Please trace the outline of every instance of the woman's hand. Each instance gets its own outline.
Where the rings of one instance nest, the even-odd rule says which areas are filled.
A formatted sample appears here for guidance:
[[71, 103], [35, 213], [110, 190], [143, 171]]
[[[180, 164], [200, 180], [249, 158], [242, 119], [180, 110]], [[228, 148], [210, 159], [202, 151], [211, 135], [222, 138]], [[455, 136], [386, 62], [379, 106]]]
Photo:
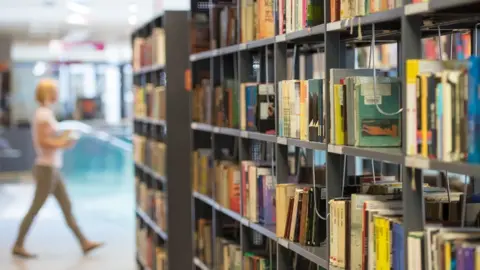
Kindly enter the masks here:
[[65, 144], [64, 148], [68, 148], [69, 149], [74, 147], [76, 143], [76, 140], [75, 140], [68, 138], [67, 138], [65, 142]]
[[71, 135], [72, 131], [71, 130], [67, 130], [65, 131], [61, 134], [61, 138], [64, 139], [68, 139]]

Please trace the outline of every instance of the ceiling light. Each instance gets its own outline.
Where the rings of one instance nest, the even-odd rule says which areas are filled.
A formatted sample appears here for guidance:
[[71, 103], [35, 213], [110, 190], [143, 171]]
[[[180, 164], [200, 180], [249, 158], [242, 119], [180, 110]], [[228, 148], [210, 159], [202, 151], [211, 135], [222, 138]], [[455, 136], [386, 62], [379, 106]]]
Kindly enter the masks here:
[[44, 75], [47, 69], [47, 66], [45, 62], [41, 62], [41, 61], [36, 63], [32, 71], [33, 75], [36, 76], [40, 76]]
[[133, 13], [136, 13], [138, 10], [138, 8], [136, 4], [130, 4], [129, 7], [129, 11]]
[[85, 17], [79, 14], [71, 14], [67, 17], [66, 22], [69, 24], [80, 25], [84, 25], [88, 24], [88, 23]]
[[62, 52], [64, 49], [63, 42], [62, 42], [59, 40], [51, 40], [49, 43], [49, 51], [54, 54], [58, 54]]
[[137, 17], [133, 15], [134, 16], [130, 16], [128, 19], [129, 24], [131, 25], [135, 25], [137, 22]]
[[67, 9], [68, 9], [73, 12], [82, 14], [86, 14], [90, 13], [90, 9], [88, 6], [84, 5], [75, 2], [71, 2], [71, 1], [67, 3]]

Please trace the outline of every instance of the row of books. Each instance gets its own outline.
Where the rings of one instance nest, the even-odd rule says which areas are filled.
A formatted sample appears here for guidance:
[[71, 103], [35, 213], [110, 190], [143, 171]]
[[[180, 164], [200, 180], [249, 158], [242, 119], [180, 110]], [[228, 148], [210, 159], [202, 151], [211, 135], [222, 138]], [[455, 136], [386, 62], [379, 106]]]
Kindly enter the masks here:
[[[140, 224], [140, 221], [137, 220], [136, 233], [136, 237], [137, 255], [144, 265], [150, 269], [161, 270], [167, 270], [168, 268], [167, 257], [165, 249], [156, 245], [154, 241], [154, 236], [148, 234], [148, 230], [144, 225], [143, 228]], [[156, 268], [153, 267], [155, 261]]]
[[135, 103], [134, 104], [134, 115], [137, 117], [146, 117], [157, 120], [166, 120], [166, 94], [164, 86], [155, 86], [148, 82], [145, 86], [134, 86]]
[[[192, 121], [202, 123], [210, 123], [210, 118], [212, 107], [211, 97], [212, 98], [210, 83], [210, 80], [206, 78], [202, 78], [200, 82], [196, 84], [193, 90], [192, 97]], [[230, 118], [230, 114], [233, 114], [233, 110], [231, 113], [232, 106], [227, 110], [224, 109], [226, 115]], [[227, 97], [221, 99], [227, 100], [231, 100], [227, 93]], [[236, 117], [229, 120], [233, 124], [234, 119], [239, 119]], [[238, 99], [232, 99], [232, 103], [233, 102]], [[218, 118], [218, 116], [215, 117]]]
[[160, 176], [166, 176], [166, 159], [165, 161], [166, 153], [166, 147], [167, 147], [165, 143], [149, 139], [143, 136], [138, 135], [134, 134], [132, 139], [134, 148], [134, 161], [139, 164], [147, 164], [151, 170]]
[[397, 147], [401, 146], [401, 114], [399, 111], [401, 107], [401, 84], [400, 79], [382, 76], [378, 76], [374, 77], [374, 70], [370, 69], [329, 69], [331, 81], [329, 92], [330, 100], [330, 143], [340, 145], [350, 145], [360, 147]]
[[[242, 200], [243, 206], [243, 216], [256, 223], [260, 223], [264, 225], [272, 225], [276, 223], [275, 200], [275, 192], [276, 180], [272, 173], [272, 166], [263, 166], [257, 165], [257, 163], [253, 161], [241, 161], [241, 187], [243, 196]], [[238, 203], [240, 205], [240, 199]]]
[[[326, 134], [329, 133], [331, 139], [330, 143], [340, 145], [350, 145], [360, 147], [397, 147], [401, 145], [401, 114], [392, 114], [400, 109], [401, 93], [401, 85], [399, 79], [381, 76], [373, 77], [373, 69], [330, 69], [331, 82], [329, 90], [330, 100], [326, 100], [324, 79], [292, 80], [278, 82], [279, 96], [279, 136], [313, 141], [326, 142]], [[330, 130], [325, 130], [326, 117], [330, 118]], [[330, 105], [330, 113], [326, 111], [328, 101]]]
[[480, 109], [480, 97], [478, 93], [480, 73], [480, 57], [471, 57], [468, 61], [456, 60], [441, 61], [418, 59], [408, 60], [406, 65], [407, 79], [407, 123], [407, 155], [419, 155], [427, 158], [448, 161], [467, 161], [473, 163], [480, 163]]
[[275, 11], [275, 14], [278, 25], [278, 33], [283, 34], [292, 32], [304, 29], [304, 28], [316, 26], [324, 23], [324, 0], [310, 0], [306, 1], [290, 0], [280, 0], [278, 3], [278, 11]]
[[[329, 264], [340, 269], [406, 269], [404, 265], [404, 248], [403, 205], [401, 198], [401, 184], [393, 179], [382, 180], [378, 179], [375, 183], [371, 183], [373, 177], [362, 176], [362, 185], [345, 187], [343, 196], [329, 201], [329, 222], [330, 232], [329, 236], [330, 248]], [[461, 193], [453, 192], [449, 193], [443, 188], [424, 185], [425, 204], [427, 213], [426, 218], [428, 223], [458, 225], [460, 221], [461, 206], [459, 202]], [[412, 256], [420, 257], [422, 253], [416, 253]], [[422, 267], [411, 267], [407, 269], [422, 269]]]
[[204, 78], [195, 88], [193, 92], [192, 113], [193, 122], [208, 123], [211, 115], [211, 124], [220, 127], [239, 128], [243, 130], [255, 131], [263, 133], [272, 133], [275, 129], [275, 92], [273, 84], [261, 84], [250, 82], [240, 84], [240, 90], [234, 80], [230, 79], [226, 79], [223, 84], [215, 87], [213, 94], [210, 90], [210, 81]]
[[325, 240], [326, 234], [326, 189], [316, 186], [293, 184], [278, 184], [276, 187], [276, 212], [277, 218], [276, 231], [277, 237], [285, 238], [293, 242], [298, 242], [303, 245], [312, 246], [319, 246]]
[[[470, 270], [480, 269], [480, 231], [476, 228], [450, 228], [435, 226], [426, 226], [425, 231], [409, 232], [407, 241], [408, 247], [408, 269], [447, 269]], [[426, 268], [422, 268], [425, 264]]]
[[143, 67], [147, 66], [158, 65], [165, 65], [165, 32], [163, 28], [153, 28], [151, 36], [145, 38], [141, 37], [136, 37], [133, 42], [133, 56], [132, 63], [134, 71], [137, 71]]
[[325, 138], [325, 117], [324, 108], [326, 108], [324, 102], [325, 102], [323, 93], [324, 83], [324, 79], [312, 79], [308, 80], [291, 80], [281, 81], [278, 83], [279, 111], [278, 127], [279, 125], [278, 135], [282, 137], [295, 138], [305, 140], [324, 142]]
[[136, 177], [136, 181], [135, 186], [137, 207], [141, 209], [145, 213], [159, 226], [159, 228], [166, 232], [167, 231], [166, 220], [166, 210], [167, 212], [166, 203], [166, 193], [160, 190], [156, 190], [149, 188], [146, 183], [141, 181]]
[[[193, 190], [208, 196], [212, 196], [211, 192], [212, 186], [209, 176], [215, 176], [215, 199], [221, 206], [243, 215], [251, 221], [257, 223], [261, 223], [267, 225], [275, 224], [275, 217], [274, 198], [276, 182], [273, 176], [271, 167], [267, 166], [259, 166], [253, 161], [242, 161], [240, 165], [232, 161], [222, 160], [217, 160], [213, 162], [214, 166], [210, 169], [212, 151], [209, 149], [199, 149], [193, 152]], [[243, 195], [243, 213], [241, 213], [241, 202], [240, 198], [241, 190]]]
[[377, 0], [379, 1], [371, 0], [330, 0], [330, 21], [332, 22], [345, 19], [348, 19], [360, 16], [365, 16], [374, 13], [381, 12], [393, 9], [399, 7], [403, 6], [403, 2], [398, 0]]
[[192, 189], [197, 192], [212, 197], [212, 187], [213, 187], [210, 176], [211, 176], [213, 172], [211, 167], [212, 161], [211, 163], [212, 155], [212, 150], [210, 149], [201, 148], [196, 150], [192, 152]]
[[213, 6], [211, 13], [214, 28], [212, 32], [211, 49], [214, 49], [228, 46], [236, 44], [238, 42], [237, 37], [237, 13], [236, 2], [229, 4], [233, 6]]

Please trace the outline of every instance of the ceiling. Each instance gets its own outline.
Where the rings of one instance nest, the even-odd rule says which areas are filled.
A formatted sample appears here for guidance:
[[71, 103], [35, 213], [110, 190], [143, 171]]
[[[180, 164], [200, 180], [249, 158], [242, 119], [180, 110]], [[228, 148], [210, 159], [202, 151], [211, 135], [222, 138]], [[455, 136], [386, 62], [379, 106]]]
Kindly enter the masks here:
[[[61, 40], [74, 42], [82, 41], [118, 42], [129, 40], [129, 36], [133, 29], [153, 16], [153, 0], [0, 0], [0, 35], [11, 35], [15, 41], [30, 42], [56, 40]], [[67, 23], [68, 18], [76, 24]]]

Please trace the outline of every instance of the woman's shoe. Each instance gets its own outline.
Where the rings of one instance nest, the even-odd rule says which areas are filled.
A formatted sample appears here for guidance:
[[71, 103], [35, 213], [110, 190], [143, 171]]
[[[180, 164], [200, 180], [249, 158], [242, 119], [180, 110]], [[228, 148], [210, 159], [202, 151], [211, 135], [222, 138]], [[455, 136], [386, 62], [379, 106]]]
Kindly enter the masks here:
[[105, 243], [97, 242], [87, 242], [87, 243], [83, 245], [83, 251], [84, 255], [86, 255], [95, 249], [96, 249], [103, 246], [104, 244]]
[[37, 256], [28, 252], [22, 247], [14, 247], [12, 251], [12, 253], [15, 257], [16, 256], [26, 259], [33, 259], [37, 257]]

